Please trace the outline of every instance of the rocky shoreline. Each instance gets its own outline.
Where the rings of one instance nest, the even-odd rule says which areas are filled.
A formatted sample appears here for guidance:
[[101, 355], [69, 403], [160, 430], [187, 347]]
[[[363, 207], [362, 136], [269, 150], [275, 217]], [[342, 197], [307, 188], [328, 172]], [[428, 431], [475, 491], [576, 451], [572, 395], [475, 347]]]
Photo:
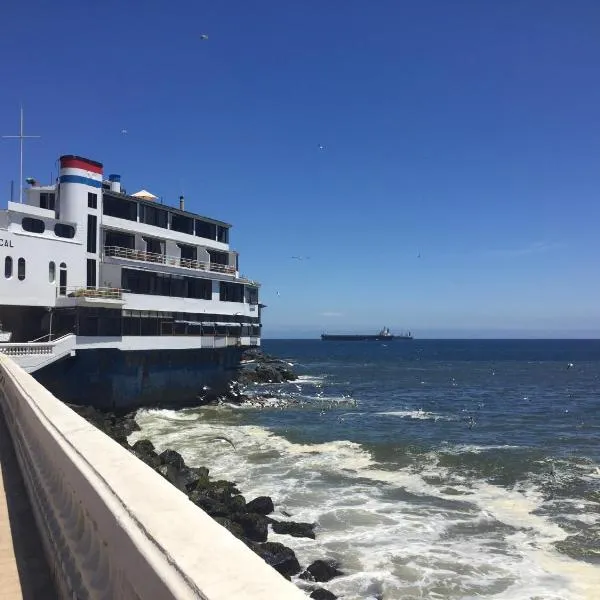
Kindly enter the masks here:
[[[337, 596], [318, 585], [342, 574], [335, 562], [328, 560], [316, 560], [303, 570], [293, 550], [281, 543], [268, 541], [269, 525], [274, 533], [315, 539], [314, 524], [290, 521], [277, 520], [269, 516], [276, 510], [270, 496], [263, 496], [247, 501], [234, 482], [223, 480], [212, 480], [208, 467], [188, 467], [179, 452], [168, 449], [159, 454], [150, 440], [138, 440], [131, 446], [127, 440], [130, 434], [140, 429], [135, 419], [135, 413], [119, 414], [112, 412], [103, 412], [91, 407], [70, 405], [72, 409], [151, 467], [178, 489], [187, 495], [189, 499], [245, 544], [288, 580], [295, 575], [302, 579], [301, 589], [310, 593], [310, 598], [318, 600], [334, 600]], [[237, 379], [225, 397], [206, 398], [202, 405], [224, 401], [239, 403], [250, 399], [244, 392], [246, 386], [255, 383], [280, 383], [298, 378], [287, 363], [265, 354], [257, 348], [246, 352]], [[256, 399], [258, 395], [251, 395], [250, 400]]]

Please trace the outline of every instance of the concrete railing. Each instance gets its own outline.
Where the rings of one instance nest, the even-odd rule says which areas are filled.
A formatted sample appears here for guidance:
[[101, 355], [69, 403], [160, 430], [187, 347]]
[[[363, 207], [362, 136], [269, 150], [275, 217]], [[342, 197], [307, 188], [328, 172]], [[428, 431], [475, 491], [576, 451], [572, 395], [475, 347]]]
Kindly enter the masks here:
[[34, 372], [68, 355], [74, 350], [76, 343], [76, 336], [73, 334], [68, 334], [52, 341], [46, 342], [4, 343], [0, 343], [0, 353], [11, 357], [24, 369], [30, 373]]
[[88, 423], [57, 399], [6, 356], [0, 355], [0, 405], [8, 425], [44, 546], [61, 598], [74, 598], [139, 600], [150, 599], [256, 600], [260, 599], [299, 600], [307, 597], [195, 505], [180, 491], [125, 449]]

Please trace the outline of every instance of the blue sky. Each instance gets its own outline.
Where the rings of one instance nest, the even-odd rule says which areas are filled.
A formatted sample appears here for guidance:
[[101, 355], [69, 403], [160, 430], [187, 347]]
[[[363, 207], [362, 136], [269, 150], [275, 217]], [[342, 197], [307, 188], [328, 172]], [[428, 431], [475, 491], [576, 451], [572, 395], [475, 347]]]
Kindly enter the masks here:
[[[59, 154], [74, 153], [102, 161], [107, 172], [119, 172], [129, 192], [145, 187], [174, 205], [182, 191], [191, 210], [233, 223], [232, 246], [241, 252], [241, 272], [262, 282], [265, 337], [315, 336], [322, 331], [410, 329], [418, 336], [600, 336], [598, 257], [600, 208], [600, 3], [594, 0], [420, 1], [380, 0], [226, 1], [49, 3], [38, 0], [5, 5], [0, 43], [0, 134], [16, 133], [19, 103], [25, 106], [27, 131], [43, 137], [26, 145], [25, 175], [49, 181]], [[7, 199], [10, 179], [18, 178], [17, 143], [0, 141], [0, 191]]]

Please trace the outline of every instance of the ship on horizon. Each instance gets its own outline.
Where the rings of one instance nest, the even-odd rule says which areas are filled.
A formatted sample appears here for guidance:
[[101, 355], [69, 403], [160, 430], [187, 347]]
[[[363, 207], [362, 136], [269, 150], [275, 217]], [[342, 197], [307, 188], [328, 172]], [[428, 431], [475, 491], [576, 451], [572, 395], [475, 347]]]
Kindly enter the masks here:
[[384, 327], [379, 333], [375, 334], [329, 334], [325, 333], [321, 334], [321, 340], [328, 341], [384, 341], [397, 339], [404, 340], [412, 340], [413, 338], [412, 334], [410, 331], [396, 335], [391, 333], [388, 327]]

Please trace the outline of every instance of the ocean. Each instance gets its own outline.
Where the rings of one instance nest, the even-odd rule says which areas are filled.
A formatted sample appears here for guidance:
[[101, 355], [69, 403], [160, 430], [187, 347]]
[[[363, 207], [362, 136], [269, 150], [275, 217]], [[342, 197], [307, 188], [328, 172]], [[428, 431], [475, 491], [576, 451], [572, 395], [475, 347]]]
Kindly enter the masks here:
[[[293, 383], [257, 386], [272, 397], [265, 405], [223, 406], [180, 410], [143, 410], [136, 417], [142, 429], [132, 439], [150, 438], [159, 449], [178, 449], [190, 466], [208, 465], [213, 477], [235, 480], [248, 501], [258, 495], [272, 495], [277, 517], [316, 523], [316, 540], [269, 534], [269, 539], [291, 546], [304, 566], [318, 558], [337, 560], [344, 575], [323, 585], [345, 600], [442, 599], [569, 600], [600, 599], [600, 340], [427, 340], [376, 342], [323, 342], [319, 340], [265, 340], [262, 349], [291, 363], [301, 378]], [[235, 448], [214, 437], [225, 436], [235, 443]]]

